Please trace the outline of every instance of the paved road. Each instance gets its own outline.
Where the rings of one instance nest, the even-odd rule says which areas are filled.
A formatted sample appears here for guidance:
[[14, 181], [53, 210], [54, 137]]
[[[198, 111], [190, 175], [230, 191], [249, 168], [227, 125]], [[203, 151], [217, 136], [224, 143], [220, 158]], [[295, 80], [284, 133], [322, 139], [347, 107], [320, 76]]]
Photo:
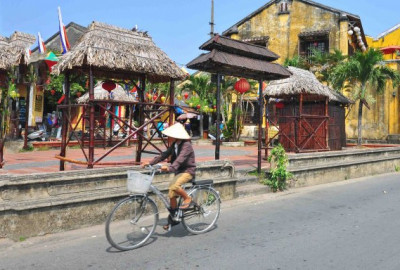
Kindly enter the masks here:
[[[346, 181], [337, 183], [287, 191], [283, 193], [265, 195], [231, 201], [223, 203], [223, 211], [216, 229], [204, 235], [188, 235], [180, 226], [169, 233], [165, 233], [159, 228], [153, 238], [146, 246], [134, 251], [118, 252], [109, 247], [104, 235], [102, 225], [70, 232], [33, 238], [17, 243], [4, 240], [0, 240], [0, 269], [167, 269], [305, 269], [329, 269], [396, 270], [400, 269], [400, 173]], [[161, 221], [165, 221], [165, 213]]]

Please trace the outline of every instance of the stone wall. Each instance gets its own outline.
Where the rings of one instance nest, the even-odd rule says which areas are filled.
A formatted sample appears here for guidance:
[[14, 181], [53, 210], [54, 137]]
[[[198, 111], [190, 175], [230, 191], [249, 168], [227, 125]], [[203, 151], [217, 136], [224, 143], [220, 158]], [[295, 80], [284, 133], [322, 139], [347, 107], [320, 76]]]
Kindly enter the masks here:
[[[0, 237], [5, 237], [17, 240], [21, 237], [27, 237], [69, 230], [103, 223], [116, 202], [129, 195], [126, 188], [127, 173], [128, 169], [138, 170], [142, 172], [147, 172], [139, 167], [120, 167], [116, 168], [106, 168], [89, 170], [61, 172], [44, 174], [34, 174], [27, 176], [10, 176], [4, 175], [0, 176]], [[199, 162], [196, 178], [197, 180], [206, 179], [214, 179], [216, 189], [220, 192], [223, 200], [234, 198], [236, 181], [234, 165], [228, 161]], [[153, 183], [166, 194], [169, 182], [174, 176], [170, 174], [156, 174]], [[158, 199], [161, 212], [165, 210]]]

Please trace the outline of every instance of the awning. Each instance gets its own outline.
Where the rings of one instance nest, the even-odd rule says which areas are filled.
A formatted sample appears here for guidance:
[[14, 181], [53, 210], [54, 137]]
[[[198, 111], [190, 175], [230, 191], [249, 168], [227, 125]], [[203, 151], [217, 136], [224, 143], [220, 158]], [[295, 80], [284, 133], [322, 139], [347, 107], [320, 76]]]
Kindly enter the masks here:
[[383, 54], [392, 54], [396, 52], [400, 52], [400, 46], [389, 46], [387, 47], [382, 48], [379, 50], [381, 50]]

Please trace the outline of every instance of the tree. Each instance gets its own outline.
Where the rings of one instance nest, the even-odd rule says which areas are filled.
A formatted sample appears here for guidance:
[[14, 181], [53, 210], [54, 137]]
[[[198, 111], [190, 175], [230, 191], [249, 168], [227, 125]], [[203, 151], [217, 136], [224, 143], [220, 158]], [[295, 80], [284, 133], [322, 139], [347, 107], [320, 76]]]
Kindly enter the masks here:
[[206, 75], [204, 75], [196, 76], [192, 75], [188, 78], [187, 83], [184, 84], [183, 89], [186, 91], [190, 90], [191, 91], [196, 93], [198, 97], [194, 99], [196, 99], [196, 104], [194, 105], [200, 105], [200, 136], [202, 136], [203, 132], [203, 116], [204, 108], [210, 104], [213, 100], [213, 93], [211, 85], [210, 77]]
[[307, 61], [304, 57], [300, 56], [295, 56], [292, 58], [286, 58], [283, 65], [286, 67], [290, 66], [299, 68], [308, 70], [309, 69], [309, 65]]
[[336, 66], [329, 77], [330, 81], [336, 89], [342, 89], [346, 84], [353, 89], [355, 100], [359, 100], [358, 121], [358, 136], [357, 145], [360, 146], [362, 138], [362, 114], [364, 105], [368, 106], [367, 97], [367, 89], [369, 88], [376, 91], [379, 94], [383, 92], [388, 81], [392, 80], [394, 86], [397, 86], [400, 82], [400, 74], [392, 69], [383, 64], [383, 54], [379, 51], [374, 49], [370, 49], [365, 52], [358, 51], [346, 61], [344, 61]]
[[345, 57], [339, 49], [335, 49], [333, 53], [325, 53], [315, 49], [312, 52], [312, 56], [309, 58], [310, 62], [310, 71], [314, 73], [319, 81], [329, 83], [329, 77], [335, 67], [344, 60], [346, 59], [346, 55]]

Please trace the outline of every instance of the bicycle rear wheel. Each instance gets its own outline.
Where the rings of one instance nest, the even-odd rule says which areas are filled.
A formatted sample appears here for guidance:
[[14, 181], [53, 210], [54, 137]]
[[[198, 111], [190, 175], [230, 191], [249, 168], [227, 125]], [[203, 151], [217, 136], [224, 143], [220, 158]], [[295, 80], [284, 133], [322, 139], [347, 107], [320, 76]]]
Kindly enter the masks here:
[[183, 213], [182, 222], [183, 227], [188, 231], [194, 234], [199, 234], [204, 233], [210, 230], [215, 224], [219, 216], [220, 212], [220, 199], [218, 194], [212, 187], [203, 186], [195, 189], [191, 192], [189, 194], [192, 198], [195, 205], [194, 207], [184, 211]]
[[158, 220], [158, 209], [154, 201], [147, 196], [139, 195], [133, 195], [118, 202], [117, 204], [111, 212], [107, 219], [105, 229], [108, 242], [114, 247], [120, 250], [130, 250], [141, 246], [150, 238], [156, 227]]

